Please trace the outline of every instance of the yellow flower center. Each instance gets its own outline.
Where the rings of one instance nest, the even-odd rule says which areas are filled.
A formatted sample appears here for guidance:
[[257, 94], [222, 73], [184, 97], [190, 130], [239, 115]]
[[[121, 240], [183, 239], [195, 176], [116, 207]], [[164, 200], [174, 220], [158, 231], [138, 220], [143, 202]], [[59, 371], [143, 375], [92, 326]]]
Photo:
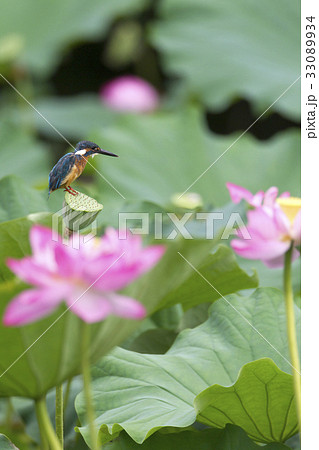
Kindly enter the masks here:
[[99, 247], [99, 246], [101, 242], [101, 238], [95, 236], [94, 239], [93, 244], [94, 242], [94, 246], [95, 248]]
[[299, 198], [292, 197], [288, 197], [286, 198], [277, 198], [277, 202], [280, 206], [280, 207], [289, 220], [291, 224], [293, 223], [296, 216], [301, 208], [301, 199]]

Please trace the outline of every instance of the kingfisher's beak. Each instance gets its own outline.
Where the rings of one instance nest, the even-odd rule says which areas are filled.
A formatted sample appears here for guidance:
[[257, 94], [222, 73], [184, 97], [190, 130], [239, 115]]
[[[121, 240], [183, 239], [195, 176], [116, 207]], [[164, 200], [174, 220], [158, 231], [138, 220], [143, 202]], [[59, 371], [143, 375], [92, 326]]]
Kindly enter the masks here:
[[109, 152], [101, 149], [97, 151], [96, 150], [96, 154], [101, 154], [110, 156], [114, 157], [118, 157], [119, 156], [111, 152]]

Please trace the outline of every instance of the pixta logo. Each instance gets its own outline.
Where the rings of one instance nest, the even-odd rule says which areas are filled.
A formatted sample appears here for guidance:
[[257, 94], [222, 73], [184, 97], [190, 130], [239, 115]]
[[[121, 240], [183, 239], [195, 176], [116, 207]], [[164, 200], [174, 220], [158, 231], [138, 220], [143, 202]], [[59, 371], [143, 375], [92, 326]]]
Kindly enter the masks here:
[[200, 221], [202, 225], [201, 235], [207, 239], [213, 239], [220, 235], [220, 227], [218, 227], [218, 221], [224, 221], [223, 231], [220, 237], [223, 240], [227, 240], [231, 234], [237, 234], [236, 229], [240, 228], [240, 233], [243, 239], [252, 239], [245, 225], [243, 220], [238, 212], [233, 212], [226, 220], [223, 212], [189, 212], [182, 214], [156, 212], [152, 214], [144, 212], [124, 212], [119, 214], [119, 219], [118, 226], [120, 239], [126, 239], [128, 230], [131, 234], [149, 235], [151, 230], [155, 239], [167, 239], [172, 240], [180, 236], [186, 239], [193, 239], [198, 236], [194, 229], [196, 229], [195, 223]]

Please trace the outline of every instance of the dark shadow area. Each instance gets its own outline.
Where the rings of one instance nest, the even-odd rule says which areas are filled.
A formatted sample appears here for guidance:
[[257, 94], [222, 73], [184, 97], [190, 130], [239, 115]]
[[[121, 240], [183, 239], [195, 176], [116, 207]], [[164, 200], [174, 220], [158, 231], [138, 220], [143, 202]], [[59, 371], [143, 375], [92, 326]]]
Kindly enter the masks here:
[[[206, 115], [207, 122], [209, 129], [215, 133], [226, 135], [238, 131], [244, 131], [256, 120], [258, 116], [252, 112], [251, 106], [249, 102], [245, 100], [240, 100], [221, 113], [216, 113], [208, 112]], [[285, 118], [277, 113], [272, 113], [269, 111], [250, 128], [249, 133], [261, 140], [265, 140], [270, 138], [279, 132], [291, 128], [300, 127], [300, 123]]]

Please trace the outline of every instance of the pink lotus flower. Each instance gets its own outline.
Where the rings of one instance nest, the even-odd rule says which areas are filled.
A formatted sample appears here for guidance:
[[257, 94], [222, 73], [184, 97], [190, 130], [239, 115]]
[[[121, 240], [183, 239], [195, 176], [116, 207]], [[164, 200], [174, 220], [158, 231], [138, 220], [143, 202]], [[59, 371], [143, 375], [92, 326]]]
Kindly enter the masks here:
[[120, 111], [133, 112], [150, 112], [156, 109], [159, 103], [159, 96], [154, 87], [142, 79], [134, 76], [123, 76], [109, 82], [102, 86], [101, 92], [100, 94], [103, 102], [112, 109]]
[[72, 242], [68, 245], [63, 244], [60, 237], [50, 229], [35, 225], [29, 235], [33, 254], [20, 260], [10, 259], [6, 262], [11, 270], [20, 278], [35, 287], [22, 292], [10, 302], [5, 312], [3, 321], [6, 326], [20, 326], [37, 320], [48, 315], [56, 309], [60, 303], [64, 300], [71, 311], [89, 323], [100, 321], [112, 314], [123, 317], [135, 319], [143, 318], [146, 312], [144, 306], [134, 299], [114, 292], [120, 290], [154, 266], [164, 253], [164, 247], [160, 245], [143, 248], [140, 236], [128, 235], [127, 239], [119, 239], [117, 230], [109, 228], [101, 239], [95, 238], [86, 243], [80, 243], [80, 249], [72, 248]]
[[[245, 188], [235, 184], [228, 182], [226, 185], [228, 189], [231, 199], [233, 203], [238, 204], [242, 200], [244, 200], [252, 206], [257, 207], [262, 205], [265, 206], [273, 207], [274, 204], [278, 195], [278, 190], [275, 186], [270, 188], [264, 193], [263, 191], [259, 191], [255, 194], [253, 194]], [[285, 198], [290, 196], [290, 192], [284, 192], [278, 197]]]
[[[227, 183], [228, 190], [234, 203], [238, 203], [241, 199], [245, 199], [254, 209], [247, 212], [248, 224], [244, 232], [240, 228], [236, 231], [239, 238], [232, 240], [231, 245], [235, 252], [244, 258], [253, 259], [261, 259], [266, 266], [274, 268], [284, 266], [284, 256], [293, 241], [294, 245], [300, 245], [301, 233], [301, 209], [300, 199], [290, 197], [289, 193], [285, 192], [278, 197], [278, 190], [275, 186], [268, 189], [265, 193], [261, 191], [254, 195], [243, 187]], [[292, 258], [295, 259], [299, 256], [299, 251], [294, 247]], [[244, 235], [247, 235], [247, 230], [251, 239], [244, 239]]]

